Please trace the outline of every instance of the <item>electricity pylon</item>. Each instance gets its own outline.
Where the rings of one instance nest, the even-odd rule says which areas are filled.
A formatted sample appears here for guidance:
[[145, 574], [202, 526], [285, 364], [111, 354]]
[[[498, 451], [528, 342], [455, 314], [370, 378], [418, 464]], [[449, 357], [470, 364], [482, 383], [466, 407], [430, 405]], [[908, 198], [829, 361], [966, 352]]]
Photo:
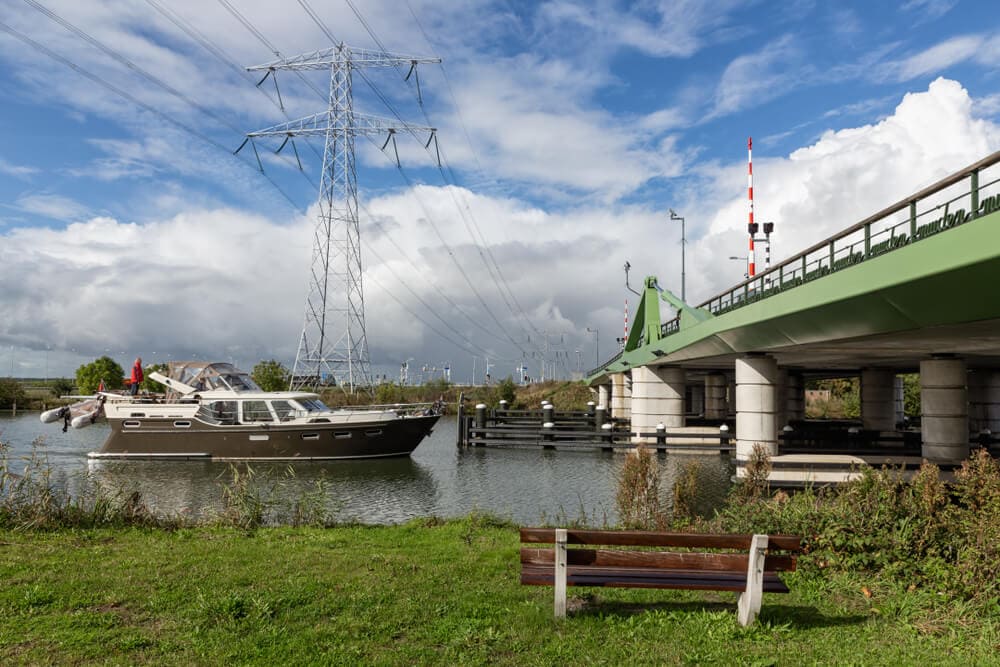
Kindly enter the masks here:
[[402, 128], [412, 134], [429, 132], [426, 148], [436, 139], [435, 129], [390, 120], [355, 112], [353, 108], [352, 71], [357, 68], [410, 66], [410, 74], [415, 74], [417, 63], [441, 63], [439, 58], [418, 58], [340, 45], [251, 67], [247, 71], [268, 71], [264, 78], [280, 70], [330, 70], [329, 101], [326, 111], [248, 134], [245, 143], [259, 137], [284, 137], [278, 153], [290, 140], [298, 158], [293, 138], [297, 136], [324, 136], [325, 144], [312, 256], [310, 285], [306, 302], [304, 322], [292, 373], [291, 388], [322, 381], [329, 377], [353, 393], [356, 386], [371, 386], [369, 353], [365, 325], [354, 140], [357, 135], [386, 135], [383, 151], [391, 140], [399, 163], [394, 134]]

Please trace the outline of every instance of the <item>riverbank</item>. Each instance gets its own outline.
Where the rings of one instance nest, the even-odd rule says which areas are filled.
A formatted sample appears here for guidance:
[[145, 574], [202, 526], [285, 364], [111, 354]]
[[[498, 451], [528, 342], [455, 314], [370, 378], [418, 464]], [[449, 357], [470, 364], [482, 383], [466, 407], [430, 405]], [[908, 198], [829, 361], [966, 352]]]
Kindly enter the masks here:
[[393, 527], [270, 528], [247, 532], [233, 528], [131, 529], [0, 531], [0, 662], [7, 664], [396, 664], [817, 664], [995, 664], [1000, 638], [1000, 619], [976, 617], [932, 590], [912, 589], [804, 568], [788, 577], [791, 595], [766, 594], [759, 624], [746, 629], [737, 626], [733, 594], [699, 592], [569, 589], [577, 612], [561, 623], [552, 619], [552, 589], [518, 585], [518, 535], [514, 526], [477, 515], [449, 522], [427, 519]]

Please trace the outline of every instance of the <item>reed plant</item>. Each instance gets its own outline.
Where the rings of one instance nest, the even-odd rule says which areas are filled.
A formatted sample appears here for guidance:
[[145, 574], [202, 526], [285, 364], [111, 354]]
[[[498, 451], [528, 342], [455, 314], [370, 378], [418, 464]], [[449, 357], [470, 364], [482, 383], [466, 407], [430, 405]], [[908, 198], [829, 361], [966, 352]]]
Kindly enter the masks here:
[[626, 528], [654, 530], [664, 530], [669, 524], [669, 514], [666, 510], [660, 490], [660, 470], [656, 452], [642, 444], [627, 453], [621, 469], [617, 472], [616, 507], [621, 525]]

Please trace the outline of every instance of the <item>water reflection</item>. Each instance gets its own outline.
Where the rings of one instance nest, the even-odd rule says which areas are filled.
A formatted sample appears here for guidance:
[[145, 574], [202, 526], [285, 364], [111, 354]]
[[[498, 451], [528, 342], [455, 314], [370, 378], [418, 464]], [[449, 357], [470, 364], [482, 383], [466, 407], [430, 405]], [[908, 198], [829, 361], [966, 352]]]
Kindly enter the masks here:
[[[370, 523], [396, 523], [423, 516], [453, 517], [484, 510], [521, 523], [584, 521], [591, 525], [612, 525], [616, 522], [615, 505], [616, 477], [625, 458], [622, 454], [523, 449], [457, 449], [455, 421], [445, 418], [409, 458], [328, 462], [252, 463], [253, 476], [264, 497], [270, 499], [280, 512], [291, 512], [296, 503], [319, 498], [327, 514], [336, 520]], [[64, 433], [57, 427], [41, 424], [35, 412], [15, 417], [0, 416], [0, 440], [8, 443], [7, 457], [16, 471], [32, 450], [32, 442], [42, 435], [42, 443], [37, 449], [56, 473], [70, 480], [70, 490], [96, 484], [108, 491], [139, 490], [150, 508], [165, 515], [184, 514], [203, 517], [222, 510], [222, 485], [231, 482], [231, 464], [202, 461], [123, 461], [86, 459], [87, 452], [99, 449], [108, 432], [105, 424]], [[730, 457], [714, 455], [660, 455], [661, 488], [667, 495], [684, 467], [697, 460], [697, 496], [694, 509], [705, 515], [712, 512], [726, 492], [732, 472]], [[237, 464], [234, 469], [245, 475], [247, 467]]]

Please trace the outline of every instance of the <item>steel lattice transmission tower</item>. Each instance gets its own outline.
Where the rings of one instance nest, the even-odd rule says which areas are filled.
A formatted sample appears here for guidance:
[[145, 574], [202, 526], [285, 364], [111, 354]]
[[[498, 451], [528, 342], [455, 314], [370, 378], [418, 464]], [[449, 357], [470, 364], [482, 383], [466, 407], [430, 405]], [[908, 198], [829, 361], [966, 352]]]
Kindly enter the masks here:
[[355, 151], [355, 136], [386, 135], [383, 150], [392, 140], [395, 150], [395, 134], [400, 129], [412, 134], [429, 133], [425, 148], [436, 138], [435, 129], [354, 112], [351, 72], [356, 68], [409, 66], [411, 75], [419, 63], [440, 63], [439, 58], [419, 58], [340, 45], [251, 67], [247, 71], [267, 71], [265, 78], [279, 70], [331, 70], [327, 111], [247, 134], [247, 141], [263, 137], [284, 137], [279, 151], [296, 136], [323, 136], [325, 143], [318, 204], [319, 212], [314, 231], [310, 284], [306, 302], [304, 322], [292, 374], [292, 388], [330, 377], [353, 393], [356, 386], [371, 385], [369, 352], [365, 324]]

